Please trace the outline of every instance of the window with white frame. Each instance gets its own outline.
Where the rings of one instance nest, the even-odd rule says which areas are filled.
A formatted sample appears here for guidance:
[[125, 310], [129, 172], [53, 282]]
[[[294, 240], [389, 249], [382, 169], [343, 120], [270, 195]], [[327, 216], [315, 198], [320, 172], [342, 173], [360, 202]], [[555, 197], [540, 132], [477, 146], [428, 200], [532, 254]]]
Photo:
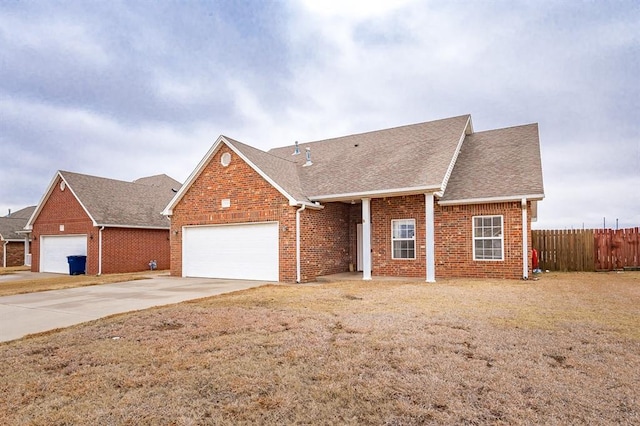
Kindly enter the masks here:
[[473, 217], [473, 256], [474, 260], [504, 260], [503, 249], [503, 216], [495, 215], [497, 216], [477, 216]]
[[401, 220], [392, 220], [392, 259], [415, 259], [415, 219], [403, 219]]

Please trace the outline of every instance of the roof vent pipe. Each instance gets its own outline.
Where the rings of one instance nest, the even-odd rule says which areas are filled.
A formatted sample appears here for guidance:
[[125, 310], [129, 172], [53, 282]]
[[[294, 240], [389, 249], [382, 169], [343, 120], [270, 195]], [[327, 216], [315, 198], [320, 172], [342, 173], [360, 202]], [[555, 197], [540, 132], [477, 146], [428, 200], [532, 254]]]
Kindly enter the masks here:
[[300, 154], [299, 146], [298, 141], [295, 141], [295, 146], [294, 153], [291, 155], [296, 155]]
[[306, 149], [305, 147], [306, 153], [306, 161], [303, 167], [310, 166], [313, 164], [311, 160], [311, 150], [308, 146]]

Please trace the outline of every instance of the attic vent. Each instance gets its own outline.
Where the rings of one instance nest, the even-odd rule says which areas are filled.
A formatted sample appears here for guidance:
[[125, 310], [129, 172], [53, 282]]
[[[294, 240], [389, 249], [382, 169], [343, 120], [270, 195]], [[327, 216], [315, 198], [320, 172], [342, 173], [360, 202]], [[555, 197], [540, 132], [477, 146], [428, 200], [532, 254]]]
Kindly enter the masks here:
[[222, 154], [220, 162], [223, 167], [227, 167], [230, 164], [231, 160], [231, 154], [227, 152], [226, 152]]
[[292, 155], [299, 155], [300, 153], [298, 141], [295, 142], [295, 147], [294, 151]]
[[306, 149], [305, 147], [306, 153], [306, 161], [303, 167], [310, 166], [313, 164], [311, 160], [311, 150], [308, 146]]

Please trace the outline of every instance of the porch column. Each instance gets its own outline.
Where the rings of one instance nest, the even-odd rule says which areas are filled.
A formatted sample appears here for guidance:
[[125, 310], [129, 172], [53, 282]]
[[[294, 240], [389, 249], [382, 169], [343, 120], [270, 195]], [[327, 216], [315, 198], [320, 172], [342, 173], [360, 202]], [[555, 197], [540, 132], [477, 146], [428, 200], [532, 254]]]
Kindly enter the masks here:
[[429, 194], [425, 194], [425, 209], [426, 231], [426, 282], [435, 282], [435, 239], [434, 235], [435, 227], [434, 223], [435, 219], [434, 210], [434, 193]]
[[527, 217], [528, 219], [527, 210], [527, 199], [523, 198], [521, 201], [522, 209], [522, 247], [523, 255], [522, 253], [523, 265], [523, 278], [524, 280], [528, 279], [528, 226]]
[[30, 238], [30, 234], [25, 234], [24, 253], [24, 265], [29, 266], [30, 266], [29, 251]]
[[362, 264], [363, 268], [363, 280], [371, 280], [371, 272], [372, 268], [371, 255], [371, 231], [370, 208], [370, 198], [362, 198], [362, 246], [363, 260]]

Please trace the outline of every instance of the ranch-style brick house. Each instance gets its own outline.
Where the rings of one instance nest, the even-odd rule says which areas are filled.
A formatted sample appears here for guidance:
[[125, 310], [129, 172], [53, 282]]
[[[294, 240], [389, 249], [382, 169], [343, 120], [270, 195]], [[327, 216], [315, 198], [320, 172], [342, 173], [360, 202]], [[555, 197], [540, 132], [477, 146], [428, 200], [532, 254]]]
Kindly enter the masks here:
[[36, 206], [30, 206], [8, 214], [6, 217], [0, 217], [0, 267], [13, 267], [26, 265], [30, 265], [30, 249], [28, 235], [23, 229]]
[[150, 176], [129, 182], [58, 170], [24, 229], [30, 232], [32, 251], [31, 271], [39, 272], [69, 273], [68, 255], [86, 255], [86, 273], [92, 275], [132, 272], [147, 270], [154, 259], [158, 269], [170, 269], [169, 220], [160, 213], [180, 188], [180, 183], [165, 175]]
[[422, 277], [428, 282], [447, 277], [476, 277], [527, 278], [530, 272], [530, 222], [536, 217], [537, 204], [544, 196], [538, 127], [534, 124], [474, 133], [470, 114], [457, 117], [272, 149], [266, 152], [224, 136], [220, 136], [163, 212], [171, 218], [171, 275], [247, 279], [288, 282], [311, 282], [319, 276], [358, 270], [366, 281], [373, 276]]

